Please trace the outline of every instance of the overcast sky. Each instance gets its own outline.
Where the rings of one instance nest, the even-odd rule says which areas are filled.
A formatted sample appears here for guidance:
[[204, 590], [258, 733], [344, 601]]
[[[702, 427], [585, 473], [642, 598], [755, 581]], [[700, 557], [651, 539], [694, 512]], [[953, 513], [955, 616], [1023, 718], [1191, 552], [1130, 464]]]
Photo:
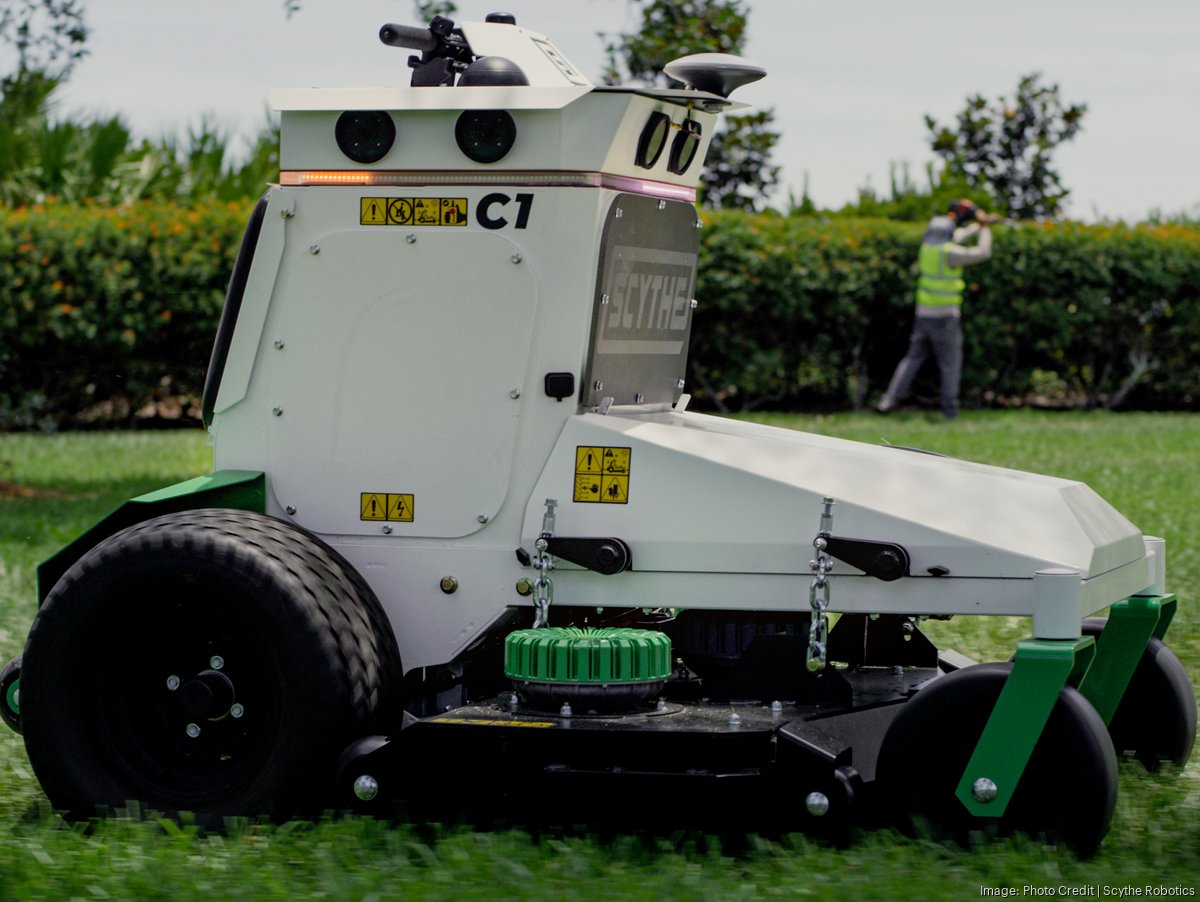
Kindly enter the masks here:
[[[1060, 87], [1064, 101], [1088, 103], [1083, 132], [1055, 157], [1071, 195], [1067, 211], [1077, 218], [1143, 218], [1149, 210], [1200, 212], [1200, 3], [1195, 0], [1007, 0], [1001, 4], [967, 0], [750, 0], [748, 58], [767, 69], [767, 79], [738, 91], [735, 99], [774, 109], [782, 137], [775, 156], [783, 171], [777, 203], [785, 206], [789, 187], [799, 196], [807, 174], [812, 198], [822, 207], [847, 203], [866, 182], [886, 191], [890, 164], [906, 162], [920, 181], [931, 158], [923, 115], [951, 122], [969, 94], [1011, 95], [1021, 75], [1037, 71]], [[303, 10], [288, 20], [277, 0], [87, 0], [90, 54], [79, 66], [58, 100], [61, 110], [121, 113], [140, 136], [180, 132], [206, 112], [234, 133], [252, 133], [266, 119], [266, 94], [275, 87], [407, 84], [406, 53], [378, 43], [377, 28], [385, 21], [415, 24], [411, 0], [303, 0]], [[460, 19], [482, 19], [488, 11], [513, 11], [521, 25], [546, 33], [579, 68], [597, 80], [604, 60], [600, 33], [635, 29], [637, 18], [626, 0], [460, 0]]]

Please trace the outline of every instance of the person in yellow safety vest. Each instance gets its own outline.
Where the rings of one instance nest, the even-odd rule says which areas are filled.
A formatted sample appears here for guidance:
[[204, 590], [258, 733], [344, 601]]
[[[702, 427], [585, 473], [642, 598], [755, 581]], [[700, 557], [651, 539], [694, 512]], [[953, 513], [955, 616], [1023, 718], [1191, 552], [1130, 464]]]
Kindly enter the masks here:
[[[934, 217], [927, 226], [919, 253], [915, 316], [908, 351], [897, 367], [886, 391], [875, 407], [878, 412], [887, 413], [906, 397], [919, 370], [932, 354], [939, 369], [941, 409], [948, 420], [958, 416], [962, 357], [961, 308], [965, 286], [962, 268], [988, 260], [991, 256], [992, 238], [989, 226], [993, 220], [964, 198], [951, 204], [947, 215]], [[978, 242], [971, 246], [964, 244], [975, 236]]]

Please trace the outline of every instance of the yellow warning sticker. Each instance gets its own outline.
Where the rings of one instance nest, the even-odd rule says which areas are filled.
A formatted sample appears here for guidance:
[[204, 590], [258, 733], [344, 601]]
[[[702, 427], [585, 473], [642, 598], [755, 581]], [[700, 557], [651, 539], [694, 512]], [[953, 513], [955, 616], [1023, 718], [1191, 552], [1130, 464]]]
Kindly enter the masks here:
[[387, 521], [414, 522], [414, 495], [410, 493], [374, 493], [362, 492], [360, 496], [360, 519], [366, 521]]
[[468, 198], [450, 197], [360, 197], [360, 226], [400, 226], [413, 227], [442, 226], [466, 226], [468, 222]]
[[587, 503], [628, 503], [631, 454], [631, 447], [577, 446], [574, 480], [573, 501]]

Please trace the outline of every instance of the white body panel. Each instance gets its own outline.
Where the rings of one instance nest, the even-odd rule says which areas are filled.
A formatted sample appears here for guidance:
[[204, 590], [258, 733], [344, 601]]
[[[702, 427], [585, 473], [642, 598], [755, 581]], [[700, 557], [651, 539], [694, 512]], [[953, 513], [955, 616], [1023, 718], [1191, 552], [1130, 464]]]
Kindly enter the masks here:
[[[911, 575], [886, 584], [838, 563], [830, 580], [833, 611], [1033, 616], [1036, 635], [1077, 635], [1080, 617], [1164, 580], [1161, 541], [1147, 547], [1136, 528], [1080, 483], [670, 410], [668, 405], [583, 409], [580, 398], [604, 399], [603, 379], [583, 384], [595, 359], [591, 331], [630, 303], [653, 304], [645, 287], [626, 297], [622, 289], [692, 257], [679, 232], [692, 236], [693, 209], [674, 200], [694, 189], [721, 98], [696, 92], [593, 89], [537, 35], [506, 25], [467, 23], [462, 27], [478, 53], [512, 58], [530, 74], [530, 87], [410, 88], [277, 92], [272, 100], [283, 108], [283, 174], [329, 174], [328, 186], [272, 189], [210, 425], [216, 468], [265, 471], [268, 513], [316, 532], [346, 556], [374, 589], [392, 622], [406, 669], [449, 663], [515, 605], [529, 605], [515, 584], [534, 573], [514, 552], [534, 548], [547, 498], [558, 500], [557, 535], [619, 537], [632, 548], [633, 570], [607, 577], [564, 564], [555, 573], [555, 605], [808, 611], [809, 564], [824, 497], [835, 498], [834, 535], [901, 544], [911, 556]], [[518, 128], [512, 151], [496, 164], [472, 163], [457, 148], [453, 129], [461, 110], [507, 109]], [[396, 125], [396, 142], [378, 163], [350, 163], [334, 141], [334, 125], [343, 110], [387, 110]], [[688, 117], [703, 128], [697, 160], [682, 174], [667, 172], [667, 152], [649, 167], [635, 165], [637, 146], [654, 112], [670, 117], [670, 142]], [[460, 205], [453, 221], [413, 225], [375, 221], [379, 206], [392, 203]], [[579, 472], [581, 449], [628, 449], [624, 480], [590, 483]], [[663, 199], [630, 203], [607, 272], [598, 271], [602, 242], [619, 216], [621, 190]], [[558, 401], [543, 388], [549, 373], [571, 374], [575, 395]], [[561, 184], [554, 173], [603, 174], [605, 179]], [[405, 517], [373, 516], [399, 498]], [[403, 177], [391, 186], [371, 181], [378, 174]], [[459, 588], [449, 595], [438, 586], [449, 575]], [[670, 311], [692, 309], [672, 294]]]

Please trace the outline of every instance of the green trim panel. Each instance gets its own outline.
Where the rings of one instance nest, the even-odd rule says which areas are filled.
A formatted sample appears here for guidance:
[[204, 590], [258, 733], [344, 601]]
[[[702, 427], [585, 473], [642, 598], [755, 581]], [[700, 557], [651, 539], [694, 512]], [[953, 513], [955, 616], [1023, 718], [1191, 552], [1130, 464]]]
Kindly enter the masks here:
[[[997, 817], [1003, 815], [1062, 690], [1068, 683], [1078, 684], [1085, 678], [1095, 653], [1095, 641], [1091, 636], [1073, 640], [1025, 640], [1019, 643], [1012, 669], [956, 790], [956, 795], [972, 815], [980, 817]], [[981, 777], [989, 778], [996, 786], [996, 798], [987, 802], [976, 801], [973, 791], [974, 782]]]
[[142, 495], [125, 502], [38, 567], [38, 598], [39, 606], [65, 572], [88, 551], [104, 540], [130, 526], [164, 514], [199, 508], [229, 508], [265, 512], [266, 500], [265, 475], [262, 471], [221, 470]]
[[1078, 688], [1097, 710], [1106, 725], [1110, 723], [1151, 637], [1163, 638], [1176, 606], [1175, 595], [1159, 596], [1133, 596], [1111, 606], [1107, 624], [1097, 640], [1096, 664]]

